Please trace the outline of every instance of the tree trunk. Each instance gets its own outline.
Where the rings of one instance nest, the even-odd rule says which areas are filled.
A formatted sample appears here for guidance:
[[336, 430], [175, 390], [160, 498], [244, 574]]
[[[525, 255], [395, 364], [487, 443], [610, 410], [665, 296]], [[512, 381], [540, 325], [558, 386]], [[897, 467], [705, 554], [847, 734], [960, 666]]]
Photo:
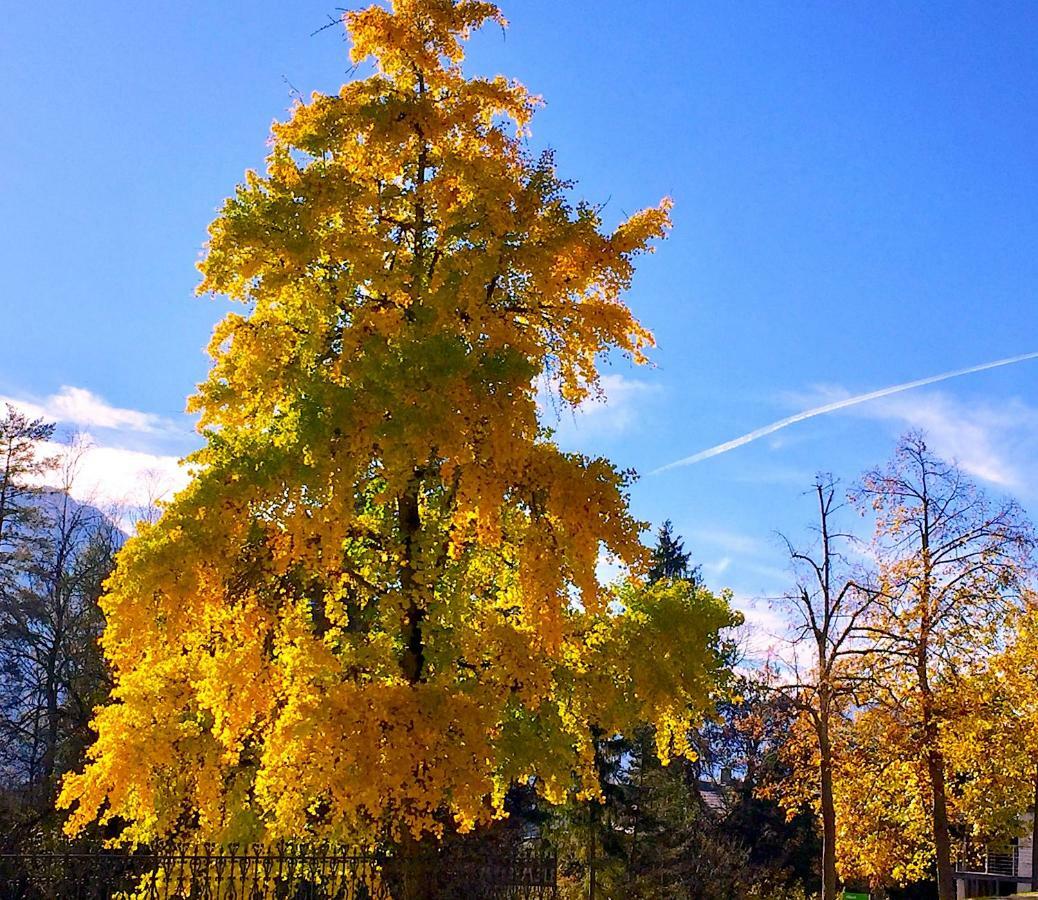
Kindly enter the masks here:
[[400, 900], [435, 900], [437, 893], [435, 873], [432, 869], [434, 857], [427, 842], [416, 840], [408, 830], [403, 837], [400, 848], [401, 853], [399, 882], [400, 886]]
[[[404, 558], [401, 570], [401, 587], [407, 603], [402, 625], [404, 651], [401, 661], [402, 672], [412, 686], [422, 682], [424, 672], [424, 638], [422, 628], [425, 613], [415, 578], [415, 546], [421, 527], [419, 503], [420, 482], [417, 473], [407, 489], [397, 500], [398, 523], [404, 546]], [[434, 900], [435, 888], [431, 883], [425, 847], [405, 825], [400, 846], [400, 869], [399, 880], [402, 900]]]
[[591, 800], [589, 808], [589, 900], [596, 900], [597, 894], [596, 873], [596, 861], [597, 851], [596, 844], [597, 818], [595, 814], [596, 810], [594, 805], [595, 801]]
[[401, 571], [401, 590], [408, 603], [405, 613], [402, 631], [404, 650], [401, 665], [404, 675], [412, 685], [419, 683], [423, 678], [424, 658], [424, 645], [422, 627], [425, 611], [418, 595], [419, 591], [415, 578], [415, 543], [421, 528], [419, 505], [420, 482], [416, 476], [406, 490], [398, 499], [398, 522], [404, 546], [404, 559]]
[[52, 779], [55, 771], [59, 728], [59, 706], [58, 687], [56, 675], [56, 660], [52, 657], [48, 662], [46, 673], [46, 679], [45, 692], [46, 696], [45, 709], [45, 720], [46, 724], [44, 748], [40, 777], [44, 786], [49, 787], [49, 783]]
[[65, 637], [64, 628], [67, 600], [65, 589], [67, 563], [70, 557], [70, 546], [73, 526], [68, 520], [69, 496], [65, 493], [59, 520], [60, 536], [50, 576], [49, 601], [53, 617], [53, 627], [47, 661], [45, 686], [46, 704], [46, 739], [42, 770], [42, 778], [48, 791], [55, 771], [59, 728], [59, 698], [60, 688], [58, 669]]
[[933, 795], [932, 820], [939, 900], [956, 900], [951, 854], [951, 842], [948, 819], [944, 760], [938, 744], [939, 736], [933, 701], [933, 694], [929, 685], [929, 650], [931, 635], [934, 574], [930, 548], [931, 523], [929, 503], [924, 480], [923, 513], [921, 547], [923, 574], [920, 592], [920, 602], [922, 610], [916, 664], [918, 681], [922, 702], [922, 722], [927, 766]]
[[1038, 761], [1036, 761], [1036, 768], [1033, 789], [1032, 823], [1031, 836], [1032, 843], [1031, 852], [1031, 887], [1033, 891], [1038, 889]]
[[951, 855], [951, 844], [947, 808], [947, 800], [944, 759], [938, 745], [938, 727], [933, 708], [933, 699], [929, 688], [928, 673], [926, 663], [927, 644], [924, 640], [919, 656], [918, 669], [919, 681], [923, 696], [922, 709], [922, 721], [927, 768], [932, 790], [932, 822], [939, 900], [956, 900]]
[[836, 850], [836, 819], [833, 792], [833, 763], [827, 709], [819, 720], [820, 778], [820, 801], [823, 838], [822, 861], [822, 900], [836, 900], [837, 894]]
[[951, 854], [951, 843], [947, 811], [944, 760], [939, 751], [932, 747], [927, 754], [927, 763], [933, 791], [933, 826], [938, 888], [938, 897], [942, 900], [955, 900], [955, 890]]

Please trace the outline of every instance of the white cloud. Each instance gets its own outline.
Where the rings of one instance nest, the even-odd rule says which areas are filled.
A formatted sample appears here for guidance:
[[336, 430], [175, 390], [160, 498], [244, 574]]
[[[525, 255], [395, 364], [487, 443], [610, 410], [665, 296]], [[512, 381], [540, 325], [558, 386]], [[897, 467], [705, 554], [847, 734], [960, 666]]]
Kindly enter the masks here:
[[561, 442], [571, 442], [577, 438], [606, 435], [613, 436], [628, 432], [636, 425], [647, 402], [663, 392], [659, 386], [617, 374], [608, 374], [601, 377], [602, 396], [589, 398], [574, 409], [559, 403], [554, 385], [541, 390], [538, 401], [543, 420], [554, 429]]
[[[185, 434], [174, 422], [151, 413], [114, 406], [93, 392], [81, 387], [63, 386], [58, 392], [42, 399], [0, 396], [0, 404], [10, 404], [26, 415], [78, 429], [77, 458], [70, 493], [77, 500], [113, 511], [127, 522], [137, 510], [150, 506], [157, 500], [168, 498], [187, 484], [189, 475], [176, 456], [154, 449], [149, 443], [165, 443], [162, 439]], [[41, 446], [41, 455], [60, 457], [69, 450], [67, 445], [55, 440]], [[53, 482], [57, 474], [50, 472], [41, 477], [44, 484]], [[127, 439], [136, 446], [132, 448], [123, 446]], [[104, 434], [99, 439], [94, 430]]]
[[[178, 457], [155, 454], [109, 446], [97, 445], [88, 440], [76, 467], [76, 474], [69, 492], [75, 499], [105, 509], [114, 509], [131, 514], [135, 510], [152, 505], [156, 500], [167, 499], [187, 484], [189, 477], [187, 470], [180, 465]], [[57, 443], [50, 443], [43, 449], [47, 455], [58, 455], [67, 448]]]
[[596, 567], [596, 576], [602, 585], [611, 584], [620, 580], [627, 574], [627, 569], [614, 555], [608, 552], [604, 547], [600, 547]]
[[735, 438], [685, 457], [656, 469], [653, 475], [678, 467], [692, 465], [736, 449], [804, 421], [919, 388], [960, 377], [1031, 360], [1038, 358], [1038, 351], [947, 372], [851, 396], [844, 396], [835, 401], [806, 409]]
[[706, 544], [719, 549], [728, 554], [752, 556], [768, 552], [767, 544], [758, 538], [722, 528], [711, 528], [709, 529], [694, 529], [690, 532], [690, 536], [697, 545]]
[[737, 594], [733, 599], [733, 607], [743, 614], [745, 621], [740, 634], [740, 645], [745, 656], [751, 660], [769, 658], [779, 653], [788, 643], [786, 637], [789, 631], [788, 621], [782, 614], [774, 609], [767, 602], [748, 598]]
[[[1006, 490], [1026, 490], [1035, 480], [1034, 460], [1038, 457], [1038, 409], [1018, 398], [1003, 400], [988, 398], [963, 399], [943, 391], [935, 390], [899, 394], [847, 409], [839, 414], [860, 419], [893, 423], [899, 431], [918, 430], [924, 433], [931, 448], [940, 456], [956, 463], [970, 475]], [[798, 403], [836, 402], [851, 395], [845, 389], [831, 385], [817, 386], [813, 394], [786, 395]]]
[[151, 413], [113, 406], [98, 395], [84, 388], [71, 386], [62, 386], [58, 392], [42, 399], [26, 399], [0, 396], [0, 403], [9, 403], [21, 409], [25, 414], [61, 424], [87, 429], [99, 429], [132, 432], [140, 434], [166, 434], [179, 430], [173, 422]]
[[1028, 483], [1023, 471], [1031, 464], [1038, 446], [1038, 410], [1019, 400], [1004, 402], [966, 402], [942, 393], [928, 393], [887, 398], [870, 411], [871, 417], [893, 420], [911, 428], [923, 431], [934, 450], [943, 457], [954, 460], [969, 474], [1003, 488], [1018, 488]]
[[711, 562], [705, 562], [701, 563], [701, 567], [705, 573], [714, 578], [720, 578], [730, 567], [732, 563], [732, 559], [728, 555]]

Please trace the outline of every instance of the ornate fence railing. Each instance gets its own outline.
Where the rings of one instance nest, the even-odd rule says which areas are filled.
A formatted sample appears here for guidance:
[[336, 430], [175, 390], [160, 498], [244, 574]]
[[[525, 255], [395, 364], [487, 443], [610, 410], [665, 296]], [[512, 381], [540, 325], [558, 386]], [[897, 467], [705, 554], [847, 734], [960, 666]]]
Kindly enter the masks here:
[[449, 900], [552, 900], [557, 896], [555, 853], [540, 847], [501, 852], [446, 851], [404, 859], [387, 854], [359, 854], [327, 846], [281, 845], [273, 847], [172, 846], [132, 853], [71, 847], [26, 853], [0, 853], [0, 898], [6, 900], [108, 900], [114, 898], [145, 900], [387, 900], [413, 896]]

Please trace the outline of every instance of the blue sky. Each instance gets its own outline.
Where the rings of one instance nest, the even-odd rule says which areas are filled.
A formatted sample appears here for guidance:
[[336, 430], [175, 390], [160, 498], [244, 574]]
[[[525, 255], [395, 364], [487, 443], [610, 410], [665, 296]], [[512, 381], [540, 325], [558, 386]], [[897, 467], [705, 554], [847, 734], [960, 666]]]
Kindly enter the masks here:
[[[548, 102], [534, 122], [532, 145], [554, 147], [562, 175], [578, 180], [578, 194], [603, 203], [610, 222], [668, 194], [677, 202], [673, 237], [642, 262], [629, 302], [660, 341], [651, 369], [616, 364], [607, 371], [611, 402], [558, 424], [562, 441], [646, 472], [806, 407], [944, 371], [1038, 350], [1034, 288], [1038, 274], [1038, 7], [1032, 3], [705, 3], [670, 0], [515, 0], [504, 7], [513, 27], [480, 34], [471, 46], [470, 69], [518, 77]], [[336, 7], [318, 2], [170, 2], [139, 9], [109, 0], [10, 5], [0, 32], [0, 194], [3, 352], [0, 356], [0, 393], [87, 429], [104, 451], [93, 470], [127, 492], [140, 469], [161, 469], [195, 442], [182, 405], [208, 364], [202, 350], [223, 303], [191, 296], [206, 225], [247, 167], [261, 165], [269, 123], [289, 107], [292, 91], [335, 90], [347, 74], [346, 46], [335, 28], [310, 37]], [[819, 468], [851, 478], [888, 456], [900, 431], [926, 427], [933, 443], [996, 491], [1009, 491], [1038, 511], [1038, 360], [907, 393], [811, 421], [694, 466], [643, 477], [633, 493], [634, 509], [645, 520], [672, 518], [714, 585], [730, 585], [744, 598], [778, 592], [786, 582], [775, 529], [797, 535], [812, 513], [805, 491]]]

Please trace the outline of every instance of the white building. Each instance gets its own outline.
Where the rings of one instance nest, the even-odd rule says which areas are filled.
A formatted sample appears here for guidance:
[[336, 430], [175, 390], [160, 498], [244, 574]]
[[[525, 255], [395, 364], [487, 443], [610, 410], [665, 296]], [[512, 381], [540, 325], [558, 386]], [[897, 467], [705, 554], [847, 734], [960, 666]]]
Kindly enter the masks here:
[[969, 898], [1007, 897], [1017, 893], [1031, 891], [1031, 861], [1032, 839], [1028, 836], [1014, 840], [1012, 847], [1002, 849], [978, 848], [966, 848], [956, 863], [955, 870], [957, 896], [958, 900]]

